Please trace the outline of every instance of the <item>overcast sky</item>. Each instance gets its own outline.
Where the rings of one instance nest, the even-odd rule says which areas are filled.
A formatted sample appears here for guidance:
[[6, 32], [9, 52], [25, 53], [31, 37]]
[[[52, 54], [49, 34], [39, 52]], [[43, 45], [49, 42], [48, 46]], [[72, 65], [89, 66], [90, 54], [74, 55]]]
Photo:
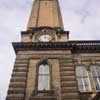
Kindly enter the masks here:
[[[20, 32], [25, 29], [28, 19], [32, 4], [32, 0], [0, 0], [0, 69], [1, 67], [0, 74], [0, 100], [4, 100], [4, 99], [6, 95], [6, 91], [7, 91], [10, 78], [10, 77], [15, 59], [15, 54], [11, 44], [11, 42], [19, 42], [20, 40]], [[73, 40], [100, 40], [100, 0], [60, 0], [60, 4], [63, 18], [65, 30], [69, 30], [70, 32], [70, 39]]]

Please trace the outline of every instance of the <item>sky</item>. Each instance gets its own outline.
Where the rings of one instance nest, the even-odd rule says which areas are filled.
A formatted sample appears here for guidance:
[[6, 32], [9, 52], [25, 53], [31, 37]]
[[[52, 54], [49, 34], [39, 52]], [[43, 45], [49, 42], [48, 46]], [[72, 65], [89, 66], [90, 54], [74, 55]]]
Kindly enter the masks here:
[[[26, 29], [26, 27], [30, 13], [32, 5], [32, 0], [0, 0], [0, 70], [0, 100], [5, 100], [6, 95], [9, 83], [11, 76], [12, 71], [15, 59], [16, 56], [12, 46], [12, 42], [20, 42], [21, 36], [20, 37], [20, 32]], [[60, 3], [63, 20], [64, 24], [64, 27], [66, 31], [69, 30], [70, 32], [70, 40], [100, 40], [100, 0], [60, 0]]]

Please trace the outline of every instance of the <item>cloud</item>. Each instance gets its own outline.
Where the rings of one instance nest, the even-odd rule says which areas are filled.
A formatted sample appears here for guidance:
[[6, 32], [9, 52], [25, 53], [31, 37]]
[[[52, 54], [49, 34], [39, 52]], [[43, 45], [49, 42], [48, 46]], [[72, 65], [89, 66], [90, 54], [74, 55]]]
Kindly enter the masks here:
[[100, 39], [100, 33], [99, 35], [100, 30], [99, 25], [100, 27], [100, 6], [99, 8], [100, 1], [98, 0], [76, 0], [74, 3], [73, 0], [67, 0], [65, 1], [60, 1], [61, 3], [62, 8], [65, 8], [63, 9], [62, 9], [64, 21], [65, 28], [66, 30], [70, 30], [70, 37], [71, 35], [70, 39], [79, 40], [77, 39], [85, 40], [89, 40], [94, 39], [92, 40]]
[[0, 74], [0, 100], [5, 100], [6, 95], [8, 87], [9, 83], [8, 85], [11, 76], [13, 65], [14, 65], [15, 55], [11, 42], [16, 41], [16, 42], [20, 41], [20, 32], [25, 29], [26, 22], [29, 16], [30, 11], [32, 3], [32, 1], [26, 0], [1, 0], [0, 3], [0, 24], [1, 22], [0, 27], [0, 69], [1, 67]]

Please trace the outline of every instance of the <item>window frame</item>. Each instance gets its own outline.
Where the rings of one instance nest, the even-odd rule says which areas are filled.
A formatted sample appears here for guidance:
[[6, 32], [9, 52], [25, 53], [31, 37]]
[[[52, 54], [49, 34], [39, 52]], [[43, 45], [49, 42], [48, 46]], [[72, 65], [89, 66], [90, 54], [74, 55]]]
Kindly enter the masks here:
[[[48, 91], [47, 92], [51, 90], [52, 88], [52, 82], [51, 84], [52, 80], [52, 67], [50, 63], [49, 64], [48, 60], [43, 60], [39, 62], [36, 66], [36, 74], [35, 87], [35, 91], [40, 92], [41, 92], [41, 93], [45, 91], [45, 92]], [[50, 89], [49, 90], [38, 90], [38, 80], [39, 76], [38, 72], [39, 74], [39, 69], [40, 65], [42, 65], [43, 64], [47, 64], [49, 68], [49, 73], [50, 81], [49, 79], [50, 83], [49, 81]]]
[[[87, 70], [86, 65], [82, 64], [75, 65], [76, 67], [75, 68], [75, 72], [77, 84], [77, 88], [80, 93], [91, 93], [92, 89], [92, 87], [90, 81], [89, 71]], [[87, 72], [87, 78], [86, 78], [88, 82], [88, 91], [86, 90], [87, 91], [83, 90], [84, 91], [80, 90], [80, 89], [78, 81], [79, 77], [81, 79], [85, 78], [83, 77], [85, 76], [81, 77], [77, 76], [76, 72], [77, 73], [76, 69], [77, 71], [77, 67], [81, 67], [85, 68], [85, 69]], [[85, 84], [84, 87], [86, 88]], [[84, 84], [83, 82], [82, 84]]]
[[93, 86], [96, 92], [100, 92], [100, 90], [96, 89], [96, 85], [93, 78], [94, 78], [93, 74], [91, 70], [91, 66], [100, 66], [100, 64], [91, 64], [90, 66], [90, 70], [92, 81]]

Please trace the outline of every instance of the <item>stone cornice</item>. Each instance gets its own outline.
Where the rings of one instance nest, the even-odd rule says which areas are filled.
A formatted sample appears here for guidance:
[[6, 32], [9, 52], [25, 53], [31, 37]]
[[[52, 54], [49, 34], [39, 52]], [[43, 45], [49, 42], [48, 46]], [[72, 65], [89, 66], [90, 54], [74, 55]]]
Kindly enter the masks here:
[[69, 34], [69, 31], [65, 31], [63, 30], [59, 27], [53, 27], [55, 28], [43, 26], [41, 27], [32, 27], [26, 31], [22, 31], [21, 33], [22, 35], [27, 34], [34, 34], [38, 31], [40, 31], [44, 29], [47, 29], [48, 31], [48, 29], [56, 31], [56, 34]]
[[89, 41], [70, 41], [72, 44], [72, 52], [75, 53], [96, 53], [100, 52], [100, 41], [98, 40], [93, 40], [95, 41], [91, 40]]
[[16, 42], [12, 43], [14, 48], [15, 52], [19, 51], [34, 50], [71, 50], [73, 54], [74, 53], [81, 53], [79, 52], [84, 53], [90, 53], [94, 52], [92, 53], [96, 52], [100, 52], [100, 41], [98, 40], [96, 41], [75, 41], [61, 42], [49, 42], [45, 43], [41, 42], [35, 43], [30, 42], [26, 43], [20, 42]]
[[40, 42], [38, 43], [26, 43], [18, 42], [20, 43], [16, 42], [18, 43], [12, 43], [15, 51], [16, 52], [21, 50], [22, 51], [26, 50], [24, 51], [29, 50], [64, 50], [68, 49], [72, 47], [69, 43], [56, 43], [58, 42], [54, 43], [53, 42], [45, 43]]

